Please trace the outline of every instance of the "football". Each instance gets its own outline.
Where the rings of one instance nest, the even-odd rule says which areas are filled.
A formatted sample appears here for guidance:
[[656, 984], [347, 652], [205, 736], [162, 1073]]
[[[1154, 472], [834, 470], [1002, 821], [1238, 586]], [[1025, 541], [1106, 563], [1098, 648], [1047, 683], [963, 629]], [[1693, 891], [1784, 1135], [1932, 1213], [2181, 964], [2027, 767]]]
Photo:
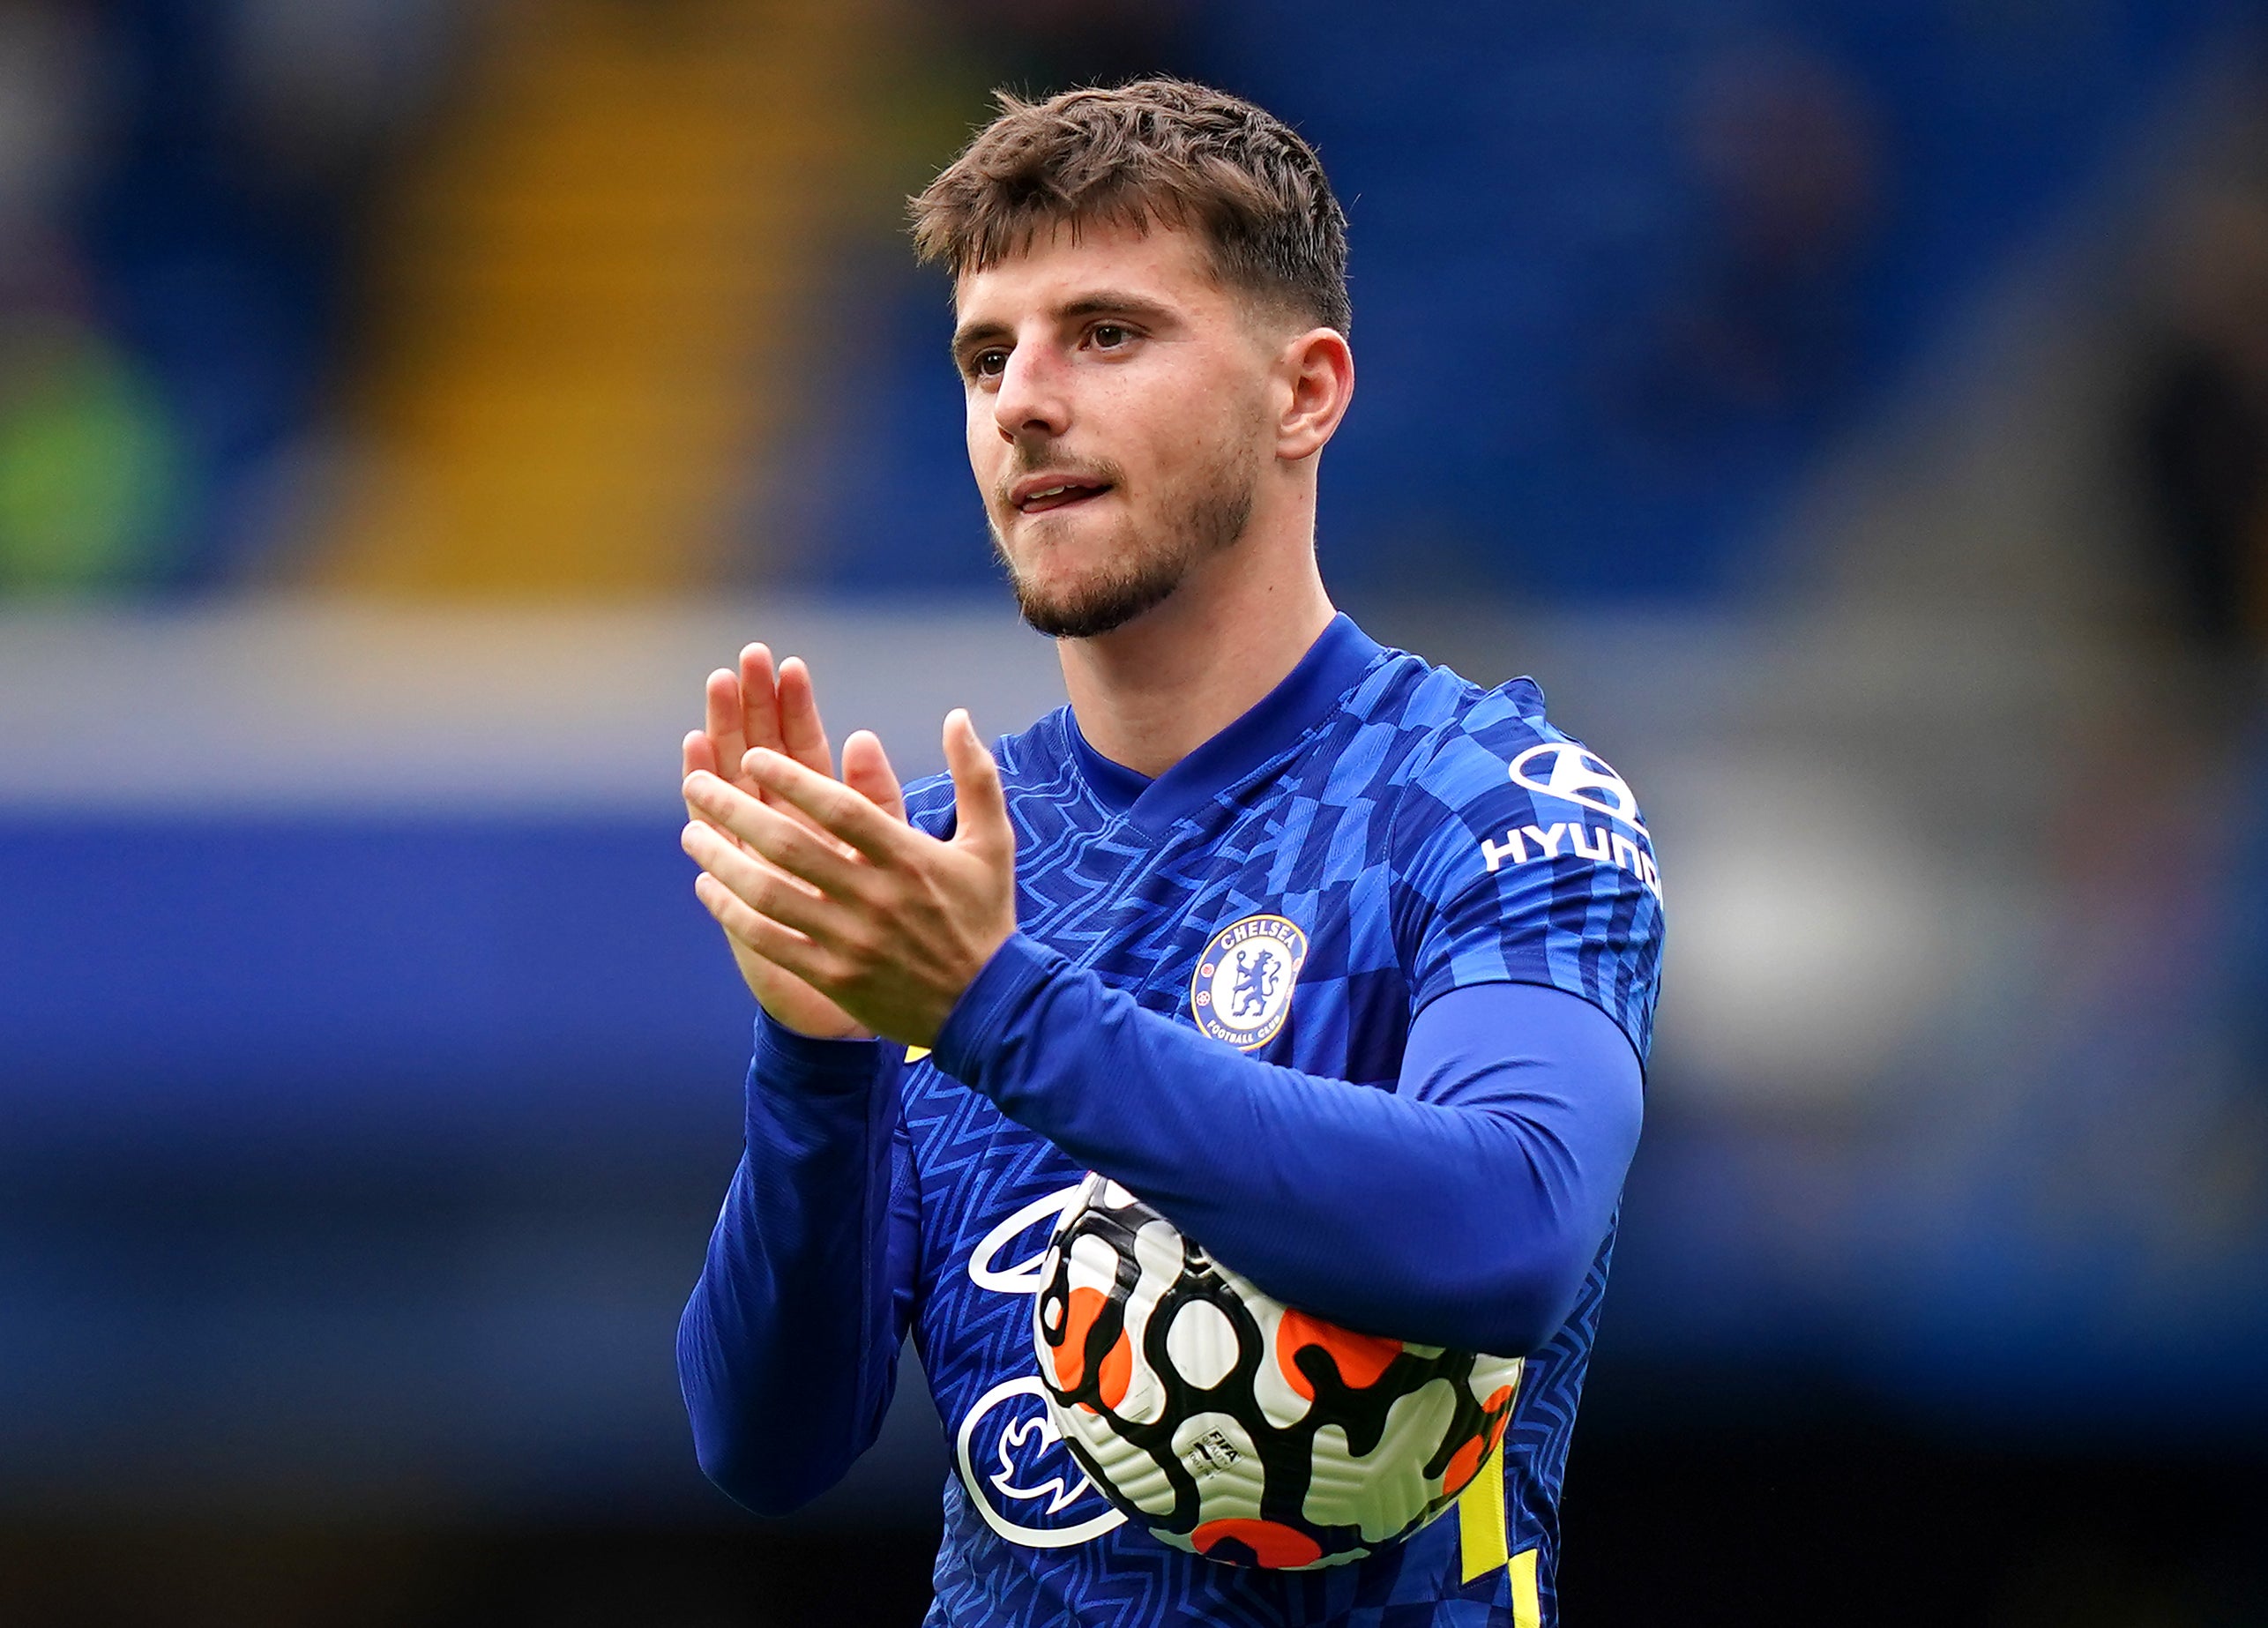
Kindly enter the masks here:
[[1049, 1241], [1034, 1306], [1034, 1337], [1047, 1407], [1060, 1434], [1104, 1496], [1163, 1542], [1223, 1563], [1300, 1571], [1353, 1561], [1406, 1535], [1445, 1507], [1491, 1459], [1511, 1416], [1522, 1362], [1350, 1332], [1271, 1298], [1115, 1182], [1091, 1175]]

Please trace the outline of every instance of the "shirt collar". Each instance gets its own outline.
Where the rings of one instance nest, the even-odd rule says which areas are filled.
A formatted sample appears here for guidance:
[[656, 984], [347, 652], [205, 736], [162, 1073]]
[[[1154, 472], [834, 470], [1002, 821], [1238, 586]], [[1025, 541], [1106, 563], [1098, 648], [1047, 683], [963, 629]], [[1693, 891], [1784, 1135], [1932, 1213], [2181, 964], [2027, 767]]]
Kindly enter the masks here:
[[1153, 780], [1100, 755], [1085, 738], [1069, 708], [1065, 713], [1071, 751], [1079, 772], [1100, 801], [1155, 835], [1287, 748], [1324, 720], [1384, 652], [1344, 614], [1337, 614], [1286, 678], [1253, 706]]

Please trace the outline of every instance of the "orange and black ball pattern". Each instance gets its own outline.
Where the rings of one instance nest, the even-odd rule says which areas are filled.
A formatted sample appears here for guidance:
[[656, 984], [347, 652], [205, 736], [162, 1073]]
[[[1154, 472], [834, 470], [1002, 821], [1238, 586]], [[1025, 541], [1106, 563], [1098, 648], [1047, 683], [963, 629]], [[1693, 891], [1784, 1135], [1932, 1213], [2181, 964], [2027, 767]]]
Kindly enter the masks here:
[[1521, 1362], [1351, 1332], [1269, 1298], [1116, 1184], [1092, 1175], [1055, 1234], [1042, 1264], [1033, 1324], [1041, 1375], [1055, 1425], [1103, 1495], [1164, 1542], [1230, 1564], [1297, 1570], [1349, 1562], [1404, 1536], [1441, 1511], [1488, 1462], [1511, 1417]]

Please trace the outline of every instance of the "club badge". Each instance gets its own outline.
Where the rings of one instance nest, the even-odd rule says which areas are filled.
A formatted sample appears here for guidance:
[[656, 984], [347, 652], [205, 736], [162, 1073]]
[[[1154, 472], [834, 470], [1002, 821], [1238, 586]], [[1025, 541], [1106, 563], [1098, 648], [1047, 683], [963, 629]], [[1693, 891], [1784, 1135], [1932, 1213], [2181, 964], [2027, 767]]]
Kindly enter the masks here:
[[1243, 917], [1214, 934], [1200, 956], [1191, 982], [1190, 1011], [1195, 1025], [1207, 1035], [1248, 1051], [1264, 1046], [1279, 1033], [1288, 1013], [1293, 989], [1308, 952], [1307, 936], [1295, 923], [1279, 915], [1263, 914]]

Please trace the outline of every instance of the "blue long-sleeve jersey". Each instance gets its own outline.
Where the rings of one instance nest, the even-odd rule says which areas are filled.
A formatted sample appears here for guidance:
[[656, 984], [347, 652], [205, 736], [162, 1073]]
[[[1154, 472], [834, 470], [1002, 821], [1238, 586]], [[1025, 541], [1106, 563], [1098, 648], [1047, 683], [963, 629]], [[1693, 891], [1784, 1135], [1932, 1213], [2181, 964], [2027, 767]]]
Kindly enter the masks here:
[[[1099, 758], [1063, 712], [997, 748], [1018, 837], [1019, 930], [957, 1005], [933, 1055], [909, 1059], [882, 1044], [811, 1042], [762, 1022], [748, 1093], [748, 1145], [680, 1334], [680, 1363], [704, 1468], [756, 1509], [789, 1509], [832, 1483], [879, 1429], [901, 1340], [912, 1329], [954, 1449], [933, 1623], [1395, 1622], [1552, 1621], [1559, 1475], [1611, 1244], [1613, 1207], [1632, 1145], [1659, 967], [1661, 910], [1651, 842], [1627, 788], [1601, 761], [1544, 722], [1541, 694], [1525, 679], [1488, 693], [1369, 640], [1341, 617], [1276, 692], [1155, 782]], [[1037, 1252], [1086, 1169], [1109, 1174], [1278, 1297], [1360, 1329], [1530, 1357], [1502, 1463], [1515, 1565], [1467, 1578], [1455, 1522], [1440, 1521], [1360, 1564], [1297, 1576], [1228, 1567], [1162, 1546], [1101, 1501], [1045, 1423], [1030, 1328]], [[939, 835], [951, 829], [951, 788], [933, 781], [909, 795], [912, 818]]]

